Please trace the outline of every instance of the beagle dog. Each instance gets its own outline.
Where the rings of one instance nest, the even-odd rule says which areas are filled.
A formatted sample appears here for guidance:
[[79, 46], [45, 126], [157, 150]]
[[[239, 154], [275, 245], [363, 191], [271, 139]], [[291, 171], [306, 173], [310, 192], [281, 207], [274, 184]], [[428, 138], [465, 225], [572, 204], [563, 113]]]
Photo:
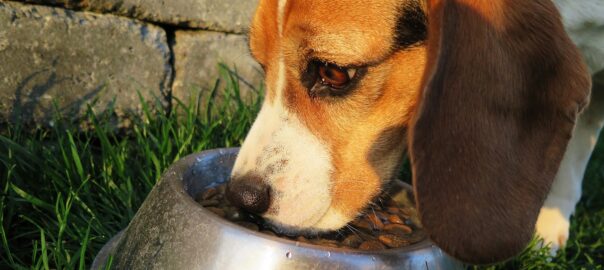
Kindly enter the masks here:
[[[285, 231], [311, 234], [340, 229], [358, 216], [397, 174], [406, 150], [412, 166], [415, 195], [422, 225], [433, 242], [451, 255], [465, 262], [480, 264], [504, 260], [518, 254], [531, 239], [536, 230], [554, 250], [564, 245], [568, 236], [569, 219], [580, 196], [581, 179], [604, 118], [604, 112], [597, 108], [586, 109], [590, 99], [591, 79], [604, 65], [604, 33], [596, 31], [604, 25], [604, 6], [600, 0], [487, 0], [260, 0], [250, 31], [250, 50], [266, 73], [266, 97], [260, 112], [244, 142], [234, 167], [226, 195], [237, 205], [261, 215], [274, 226]], [[594, 85], [604, 87], [604, 81], [596, 78]], [[594, 91], [594, 106], [599, 95]]]

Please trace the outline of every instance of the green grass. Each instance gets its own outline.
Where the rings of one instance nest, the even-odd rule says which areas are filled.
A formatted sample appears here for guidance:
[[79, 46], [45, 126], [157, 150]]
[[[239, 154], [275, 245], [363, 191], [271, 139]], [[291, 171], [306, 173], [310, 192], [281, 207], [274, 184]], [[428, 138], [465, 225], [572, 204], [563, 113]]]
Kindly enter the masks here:
[[[93, 129], [82, 131], [77, 127], [61, 120], [58, 115], [53, 128], [29, 130], [18, 125], [6, 125], [0, 136], [0, 242], [0, 269], [87, 269], [98, 251], [109, 238], [125, 227], [161, 174], [171, 163], [188, 154], [206, 149], [240, 145], [260, 106], [261, 95], [245, 101], [240, 95], [236, 80], [229, 76], [223, 76], [227, 82], [226, 93], [220, 106], [210, 106], [214, 103], [185, 106], [181, 104], [171, 112], [146, 108], [144, 117], [135, 119], [129, 131], [116, 131], [112, 125], [111, 113], [98, 116], [87, 115]], [[604, 145], [599, 145], [588, 171], [584, 187], [585, 192], [572, 223], [572, 230], [568, 248], [550, 261], [542, 250], [529, 249], [516, 259], [487, 269], [602, 269], [604, 256]], [[204, 110], [206, 117], [196, 117], [198, 110]]]
[[[61, 121], [58, 115], [53, 128], [32, 130], [16, 125], [5, 126], [0, 136], [0, 219], [0, 269], [84, 269], [90, 266], [95, 255], [106, 241], [118, 231], [125, 228], [149, 192], [169, 165], [188, 154], [206, 149], [239, 145], [244, 137], [260, 107], [261, 95], [245, 99], [239, 95], [238, 85], [233, 77], [225, 73], [226, 91], [221, 95], [222, 105], [177, 105], [172, 114], [164, 110], [154, 111], [146, 107], [144, 116], [134, 120], [131, 129], [124, 131], [116, 131], [110, 113], [95, 117], [89, 112], [88, 119], [92, 124], [92, 130], [82, 132], [77, 126]], [[204, 110], [206, 117], [196, 117], [198, 110]]]

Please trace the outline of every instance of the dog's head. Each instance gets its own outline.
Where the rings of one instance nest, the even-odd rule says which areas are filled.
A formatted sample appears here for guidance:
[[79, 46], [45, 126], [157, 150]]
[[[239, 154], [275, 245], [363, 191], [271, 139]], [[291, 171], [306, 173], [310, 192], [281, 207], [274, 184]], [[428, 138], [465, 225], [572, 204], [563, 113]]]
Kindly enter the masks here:
[[557, 12], [549, 0], [530, 1], [412, 0], [261, 0], [250, 33], [250, 50], [266, 72], [266, 98], [260, 113], [243, 145], [232, 174], [227, 194], [234, 203], [260, 214], [277, 227], [294, 232], [315, 232], [339, 229], [356, 217], [394, 176], [407, 145], [412, 163], [416, 196], [423, 226], [435, 243], [451, 254], [465, 261], [483, 263], [505, 259], [517, 253], [530, 239], [539, 209], [547, 193], [573, 129], [575, 118], [588, 99], [590, 83], [585, 66], [563, 29]]

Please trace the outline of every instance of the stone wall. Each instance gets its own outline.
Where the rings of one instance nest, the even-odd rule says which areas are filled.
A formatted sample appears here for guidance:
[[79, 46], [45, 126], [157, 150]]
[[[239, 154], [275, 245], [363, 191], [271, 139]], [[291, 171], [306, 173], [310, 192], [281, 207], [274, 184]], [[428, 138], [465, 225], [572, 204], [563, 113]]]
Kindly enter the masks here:
[[218, 77], [218, 66], [221, 62], [239, 73], [243, 93], [260, 85], [262, 78], [261, 69], [250, 56], [245, 35], [255, 7], [257, 0], [40, 0], [6, 1], [0, 0], [0, 107], [0, 123], [19, 122], [47, 123], [56, 109], [75, 119], [81, 116], [88, 104], [94, 104], [94, 111], [102, 111], [111, 106], [116, 112], [119, 119], [141, 111], [140, 95], [152, 104], [168, 107], [178, 99], [186, 102], [213, 88]]

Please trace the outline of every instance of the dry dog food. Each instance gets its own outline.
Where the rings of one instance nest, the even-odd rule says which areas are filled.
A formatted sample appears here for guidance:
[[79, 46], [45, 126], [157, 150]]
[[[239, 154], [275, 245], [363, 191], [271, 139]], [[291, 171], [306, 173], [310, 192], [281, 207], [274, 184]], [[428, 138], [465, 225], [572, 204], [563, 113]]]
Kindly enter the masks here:
[[398, 190], [396, 194], [384, 196], [366, 210], [366, 214], [359, 217], [344, 228], [337, 232], [323, 235], [309, 236], [288, 235], [282, 234], [272, 228], [259, 217], [241, 210], [231, 205], [224, 194], [227, 185], [223, 184], [215, 187], [209, 188], [199, 194], [195, 199], [204, 207], [215, 214], [248, 229], [269, 235], [281, 237], [300, 242], [330, 247], [366, 250], [379, 250], [403, 247], [423, 240], [425, 237], [420, 227], [416, 212], [409, 194], [406, 190]]

